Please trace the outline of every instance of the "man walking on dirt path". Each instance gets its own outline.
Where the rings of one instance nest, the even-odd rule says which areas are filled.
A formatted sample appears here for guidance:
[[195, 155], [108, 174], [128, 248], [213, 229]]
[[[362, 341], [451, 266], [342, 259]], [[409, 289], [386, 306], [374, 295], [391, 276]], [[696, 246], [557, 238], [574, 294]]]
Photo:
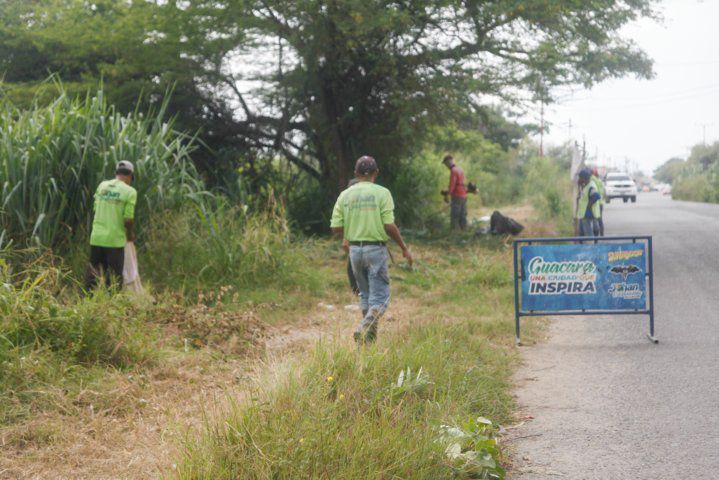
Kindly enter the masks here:
[[579, 196], [577, 202], [575, 233], [580, 236], [595, 236], [595, 229], [597, 220], [599, 216], [599, 202], [601, 197], [592, 178], [592, 172], [586, 168], [580, 171], [578, 175]]
[[446, 155], [443, 160], [443, 164], [450, 170], [450, 177], [448, 190], [441, 192], [444, 196], [450, 195], [450, 214], [451, 228], [454, 230], [465, 230], [467, 226], [467, 190], [465, 184], [465, 179], [463, 170], [455, 164], [452, 155]]
[[131, 162], [123, 160], [117, 163], [115, 179], [102, 181], [96, 191], [94, 199], [94, 216], [90, 241], [91, 248], [90, 255], [90, 264], [86, 277], [86, 286], [88, 290], [95, 287], [99, 275], [104, 273], [107, 286], [111, 285], [113, 281], [121, 287], [123, 283], [124, 249], [127, 242], [134, 242], [134, 216], [137, 192], [130, 184], [133, 179], [134, 167]]
[[389, 190], [374, 183], [379, 173], [375, 158], [364, 156], [357, 160], [354, 173], [359, 182], [343, 191], [339, 196], [334, 207], [331, 222], [332, 231], [346, 239], [349, 243], [350, 263], [360, 291], [360, 305], [363, 317], [359, 326], [354, 335], [355, 341], [361, 344], [372, 342], [376, 339], [379, 319], [386, 310], [390, 300], [390, 291], [388, 267], [389, 254], [386, 243], [390, 237], [398, 244], [411, 267], [413, 258], [394, 221], [394, 202]]

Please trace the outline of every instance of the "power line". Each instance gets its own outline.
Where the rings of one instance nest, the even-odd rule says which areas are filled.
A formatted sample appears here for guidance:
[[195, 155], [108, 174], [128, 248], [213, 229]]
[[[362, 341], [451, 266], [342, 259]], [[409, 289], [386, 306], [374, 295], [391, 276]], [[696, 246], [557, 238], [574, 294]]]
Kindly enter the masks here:
[[566, 103], [585, 101], [596, 101], [619, 102], [623, 102], [641, 100], [649, 100], [654, 101], [670, 99], [696, 93], [709, 93], [719, 88], [718, 82], [706, 85], [683, 89], [677, 91], [661, 93], [645, 99], [629, 98], [621, 98], [617, 97], [613, 98], [605, 98], [588, 96], [575, 98], [574, 99], [572, 93], [561, 97], [557, 97], [558, 101], [568, 100]]
[[[714, 89], [716, 90], [684, 95], [673, 98], [668, 98], [652, 100], [648, 99], [642, 102], [616, 105], [598, 105], [586, 106], [583, 108], [598, 109], [604, 109], [608, 108], [618, 110], [640, 108], [651, 107], [683, 102], [689, 100], [711, 96], [719, 95], [719, 85]], [[599, 101], [604, 101], [606, 100], [596, 99]]]

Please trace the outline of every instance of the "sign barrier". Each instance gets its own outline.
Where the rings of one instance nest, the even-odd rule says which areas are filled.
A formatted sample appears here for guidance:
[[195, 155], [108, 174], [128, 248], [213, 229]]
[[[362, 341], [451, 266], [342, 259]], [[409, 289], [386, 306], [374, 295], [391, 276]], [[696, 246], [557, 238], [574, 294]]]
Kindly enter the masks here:
[[526, 238], [514, 240], [515, 323], [517, 344], [521, 346], [520, 327], [521, 316], [575, 315], [649, 315], [649, 339], [654, 343], [658, 342], [654, 335], [653, 267], [652, 236], [610, 237]]

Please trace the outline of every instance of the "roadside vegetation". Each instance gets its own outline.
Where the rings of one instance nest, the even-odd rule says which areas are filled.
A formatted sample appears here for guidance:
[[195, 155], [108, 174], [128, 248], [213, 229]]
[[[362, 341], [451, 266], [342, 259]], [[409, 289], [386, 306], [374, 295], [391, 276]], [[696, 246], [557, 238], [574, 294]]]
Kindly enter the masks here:
[[[621, 32], [633, 20], [658, 17], [655, 0], [572, 2], [418, 2], [236, 0], [128, 2], [42, 1], [0, 3], [0, 389], [0, 475], [35, 478], [343, 478], [504, 478], [501, 429], [515, 420], [509, 378], [518, 358], [512, 342], [512, 282], [508, 239], [476, 233], [495, 208], [527, 225], [525, 234], [550, 235], [563, 231], [570, 220], [568, 145], [540, 157], [530, 137], [540, 127], [520, 121], [539, 104], [551, 104], [560, 87], [591, 86], [611, 78], [653, 76], [651, 59]], [[365, 153], [376, 157], [380, 170], [379, 183], [393, 191], [397, 222], [415, 253], [416, 270], [392, 266], [393, 300], [376, 345], [359, 351], [349, 338], [357, 316], [345, 276], [346, 256], [327, 234], [331, 205], [351, 177], [354, 160]], [[135, 162], [137, 244], [144, 295], [82, 291], [94, 192], [120, 159]], [[471, 229], [460, 235], [448, 235], [448, 208], [440, 195], [449, 174], [439, 161], [450, 152], [480, 193], [469, 198]]]
[[672, 185], [672, 197], [681, 200], [715, 203], [719, 203], [719, 142], [710, 145], [704, 144], [695, 145], [691, 150], [690, 157], [686, 160], [675, 158], [667, 161], [655, 171], [655, 179]]
[[[337, 318], [323, 304], [337, 310], [353, 302], [344, 274], [345, 259], [335, 240], [306, 236], [286, 206], [290, 198], [271, 192], [239, 202], [237, 192], [209, 188], [188, 159], [193, 141], [161, 120], [163, 112], [120, 115], [107, 105], [101, 92], [78, 101], [61, 94], [51, 106], [39, 104], [27, 111], [5, 104], [0, 155], [3, 211], [0, 258], [0, 444], [13, 449], [0, 463], [7, 472], [47, 473], [42, 459], [67, 453], [74, 444], [92, 444], [96, 435], [126, 436], [116, 425], [133, 424], [155, 411], [171, 411], [170, 390], [186, 398], [172, 397], [193, 424], [193, 436], [166, 441], [177, 426], [157, 413], [156, 428], [145, 441], [168, 444], [158, 471], [182, 478], [301, 477], [352, 478], [390, 474], [416, 478], [471, 477], [502, 478], [505, 459], [497, 439], [500, 426], [514, 421], [509, 378], [518, 357], [512, 348], [511, 278], [508, 248], [501, 238], [479, 237], [472, 231], [447, 240], [446, 208], [438, 192], [448, 175], [439, 162], [440, 152], [452, 148], [472, 179], [491, 191], [471, 198], [475, 220], [502, 204], [532, 231], [546, 232], [567, 206], [561, 190], [566, 173], [561, 159], [534, 159], [531, 143], [504, 151], [477, 133], [438, 129], [423, 153], [405, 165], [405, 176], [393, 179], [418, 264], [415, 270], [393, 267], [393, 305], [377, 346], [358, 351], [348, 338], [357, 314], [343, 311]], [[87, 235], [94, 188], [119, 158], [137, 158], [140, 267], [147, 293], [140, 296], [83, 291], [81, 281], [87, 260]], [[231, 404], [205, 419], [206, 397], [193, 396], [204, 381], [218, 386], [238, 383], [246, 394], [229, 396]], [[115, 465], [107, 457], [138, 447], [122, 443], [115, 451], [95, 454], [107, 465], [76, 458], [90, 476], [120, 468], [123, 476], [137, 476], [137, 469]], [[285, 337], [280, 361], [268, 361], [268, 342]], [[408, 208], [403, 196], [423, 199], [423, 216]], [[410, 187], [418, 178], [424, 179], [417, 194]], [[259, 371], [246, 378], [236, 370]], [[310, 340], [295, 347], [296, 336]], [[533, 188], [543, 181], [553, 188]], [[92, 425], [92, 435], [81, 425]]]

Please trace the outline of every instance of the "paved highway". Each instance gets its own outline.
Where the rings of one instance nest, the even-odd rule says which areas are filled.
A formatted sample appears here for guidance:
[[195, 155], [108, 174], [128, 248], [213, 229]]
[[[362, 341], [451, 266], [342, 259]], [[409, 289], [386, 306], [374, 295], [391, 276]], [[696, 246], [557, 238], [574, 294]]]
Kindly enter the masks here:
[[514, 453], [515, 465], [510, 478], [525, 480], [566, 478], [571, 480], [596, 479], [719, 479], [719, 230], [719, 206], [675, 201], [652, 192], [639, 195], [636, 205], [615, 200], [605, 208], [606, 235], [650, 234], [654, 237], [656, 331], [660, 344], [654, 345], [647, 340], [648, 320], [643, 316], [605, 317], [556, 317], [550, 328], [548, 341], [537, 345], [521, 347], [525, 362], [517, 377], [519, 403], [528, 419], [522, 427], [512, 430], [507, 441]]

